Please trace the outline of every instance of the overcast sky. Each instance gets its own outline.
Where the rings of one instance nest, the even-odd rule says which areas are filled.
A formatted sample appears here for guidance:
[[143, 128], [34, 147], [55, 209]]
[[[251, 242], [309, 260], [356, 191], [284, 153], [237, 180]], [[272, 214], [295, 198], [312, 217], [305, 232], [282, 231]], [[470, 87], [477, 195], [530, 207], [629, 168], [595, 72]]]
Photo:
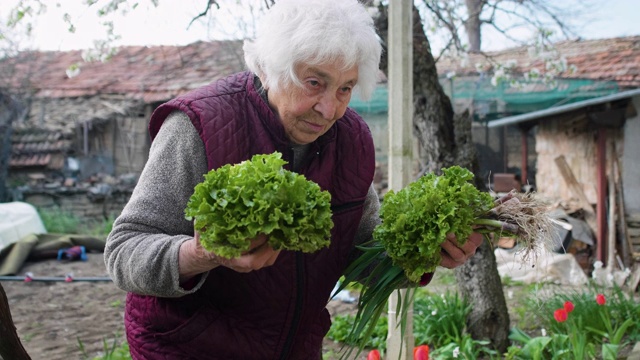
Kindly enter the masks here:
[[[115, 31], [123, 37], [117, 45], [181, 45], [200, 40], [207, 40], [232, 36], [229, 31], [225, 33], [211, 31], [214, 27], [199, 21], [188, 27], [190, 20], [204, 10], [203, 6], [206, 2], [202, 0], [160, 0], [160, 6], [156, 8], [148, 4], [150, 1], [140, 1], [141, 5], [126, 16], [120, 16], [116, 19]], [[103, 20], [97, 17], [95, 7], [89, 8], [83, 4], [84, 0], [63, 0], [64, 7], [56, 7], [57, 1], [44, 1], [48, 6], [47, 11], [35, 19], [33, 38], [21, 43], [21, 48], [29, 47], [44, 50], [65, 50], [91, 48], [95, 39], [105, 38], [105, 30], [98, 25]], [[637, 17], [640, 12], [640, 0], [601, 0], [607, 6], [596, 8], [578, 20], [577, 31], [585, 39], [605, 38], [634, 35], [640, 35], [640, 22]], [[226, 20], [239, 18], [232, 7], [226, 6], [217, 11], [221, 14], [216, 18]], [[67, 26], [62, 19], [65, 12], [69, 12], [78, 30], [74, 34], [67, 32]], [[484, 36], [483, 41], [483, 50], [495, 50], [504, 45]], [[2, 0], [1, 17], [6, 21], [7, 11], [15, 5], [18, 0]], [[232, 24], [227, 24], [225, 28], [237, 28]], [[253, 0], [258, 4], [263, 4], [264, 0]], [[243, 31], [237, 31], [237, 36], [243, 36]], [[437, 47], [437, 43], [432, 39], [432, 46]], [[252, 16], [243, 13], [245, 19]], [[582, 0], [562, 0], [568, 2]], [[250, 4], [253, 1], [243, 1]]]

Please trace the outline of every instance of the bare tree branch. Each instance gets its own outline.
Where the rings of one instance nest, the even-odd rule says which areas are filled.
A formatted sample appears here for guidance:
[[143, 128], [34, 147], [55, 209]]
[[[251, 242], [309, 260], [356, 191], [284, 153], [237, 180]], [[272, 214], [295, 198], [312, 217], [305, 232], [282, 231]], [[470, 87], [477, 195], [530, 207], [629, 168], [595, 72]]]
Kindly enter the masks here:
[[448, 52], [481, 52], [482, 38], [482, 29], [487, 28], [494, 30], [508, 41], [517, 44], [531, 43], [531, 39], [518, 39], [518, 35], [514, 35], [512, 30], [518, 28], [530, 29], [531, 33], [546, 34], [547, 38], [554, 33], [565, 38], [577, 37], [570, 22], [577, 17], [567, 16], [571, 13], [577, 13], [586, 5], [582, 3], [578, 8], [570, 8], [561, 2], [555, 2], [551, 0], [450, 0], [446, 1], [430, 0], [423, 0], [424, 16], [431, 15], [436, 23], [437, 29], [443, 31], [439, 34], [447, 33], [444, 39], [446, 46], [441, 52], [441, 56]]
[[459, 31], [457, 27], [453, 21], [451, 21], [451, 16], [449, 19], [445, 18], [444, 12], [450, 16], [452, 12], [447, 9], [447, 7], [443, 8], [439, 5], [441, 4], [437, 1], [433, 1], [425, 0], [423, 2], [427, 9], [429, 9], [436, 18], [443, 23], [450, 33], [451, 37], [449, 42], [455, 44], [455, 48], [462, 49], [462, 43], [459, 36]]
[[[544, 1], [529, 0], [531, 4], [537, 9], [545, 14], [551, 18], [554, 22], [560, 29], [567, 38], [574, 36], [577, 34], [557, 15], [561, 12], [558, 8], [553, 8], [552, 6], [548, 6]], [[564, 17], [567, 14], [563, 14]]]
[[190, 27], [196, 20], [205, 16], [209, 13], [210, 10], [212, 5], [215, 5], [218, 10], [220, 9], [220, 5], [218, 4], [216, 0], [208, 0], [207, 5], [205, 9], [202, 13], [199, 14], [191, 20], [187, 27], [188, 30]]

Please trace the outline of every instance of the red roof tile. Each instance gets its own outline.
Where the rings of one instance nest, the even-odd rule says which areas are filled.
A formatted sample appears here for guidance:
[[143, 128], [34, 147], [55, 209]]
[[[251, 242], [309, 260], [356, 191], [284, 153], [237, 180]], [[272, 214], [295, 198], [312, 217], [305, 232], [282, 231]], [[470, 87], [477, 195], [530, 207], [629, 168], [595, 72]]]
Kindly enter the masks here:
[[[244, 69], [244, 65], [240, 41], [220, 41], [216, 42], [198, 42], [185, 46], [123, 47], [107, 62], [83, 62], [81, 51], [55, 52], [24, 52], [13, 58], [0, 60], [0, 88], [5, 87], [11, 92], [26, 99], [30, 96], [43, 100], [47, 107], [47, 111], [31, 111], [25, 119], [13, 122], [12, 151], [9, 165], [13, 169], [45, 169], [58, 170], [63, 169], [65, 158], [73, 149], [74, 130], [78, 123], [89, 121], [93, 123], [138, 110], [141, 103], [151, 104], [164, 101], [224, 76]], [[68, 77], [66, 71], [72, 64], [78, 64], [80, 71], [76, 76]]]
[[[580, 40], [559, 42], [555, 44], [556, 50], [566, 58], [568, 64], [576, 66], [576, 71], [572, 73], [565, 72], [559, 76], [566, 78], [575, 78], [616, 81], [621, 88], [640, 88], [640, 35], [627, 37], [593, 40]], [[486, 53], [500, 64], [514, 59], [517, 63], [517, 71], [524, 72], [537, 68], [543, 71], [543, 61], [530, 57], [525, 46], [497, 52]], [[437, 65], [439, 73], [446, 73], [452, 71], [459, 75], [476, 73], [475, 67], [476, 63], [488, 64], [486, 58], [478, 54], [472, 54], [464, 66], [460, 65], [460, 60], [442, 58]]]
[[[105, 62], [83, 62], [81, 51], [55, 52], [24, 52], [13, 58], [0, 62], [0, 69], [5, 69], [2, 74], [13, 74], [9, 80], [9, 86], [15, 90], [29, 91], [37, 97], [50, 97], [54, 98], [91, 96], [99, 94], [120, 94], [148, 103], [167, 100], [179, 94], [208, 83], [228, 74], [243, 70], [244, 66], [240, 41], [216, 41], [212, 42], [198, 42], [184, 46], [160, 46], [148, 47], [136, 46], [122, 47], [112, 58]], [[81, 72], [76, 76], [69, 78], [65, 72], [72, 64], [78, 64]]]

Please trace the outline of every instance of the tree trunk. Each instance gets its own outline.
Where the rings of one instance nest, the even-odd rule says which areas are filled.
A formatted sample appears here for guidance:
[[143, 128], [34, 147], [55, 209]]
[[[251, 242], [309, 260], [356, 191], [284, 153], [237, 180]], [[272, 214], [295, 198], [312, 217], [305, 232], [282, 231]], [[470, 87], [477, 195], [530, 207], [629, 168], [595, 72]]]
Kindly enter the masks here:
[[[18, 114], [16, 103], [7, 95], [0, 93], [0, 202], [4, 202], [8, 200], [8, 193], [6, 187], [6, 177], [8, 169], [11, 147], [11, 125], [13, 120]], [[30, 358], [21, 343], [12, 320], [8, 302], [4, 289], [0, 283], [0, 359], [12, 359], [21, 360]]]
[[22, 345], [16, 331], [16, 329], [13, 323], [6, 294], [1, 284], [0, 285], [0, 359], [13, 360], [29, 360], [31, 359]]
[[[418, 11], [414, 8], [414, 22], [413, 53], [414, 63], [414, 111], [413, 126], [419, 145], [419, 155], [422, 171], [439, 173], [442, 168], [457, 165], [470, 168], [474, 173], [478, 173], [477, 156], [471, 134], [471, 120], [467, 113], [454, 115], [452, 104], [439, 82], [436, 66]], [[476, 255], [464, 265], [455, 270], [458, 286], [463, 297], [473, 305], [467, 323], [469, 331], [474, 339], [490, 341], [493, 348], [504, 353], [508, 347], [509, 320], [508, 311], [494, 254], [489, 244], [485, 242], [478, 250]], [[386, 42], [387, 36], [387, 21], [386, 8], [380, 7], [379, 16], [375, 21], [382, 39]], [[387, 63], [384, 55], [380, 66], [386, 73]], [[476, 181], [476, 185], [482, 188], [483, 181]]]
[[6, 180], [8, 171], [11, 148], [12, 121], [16, 117], [18, 112], [15, 102], [8, 96], [0, 93], [0, 203], [5, 202], [9, 200], [9, 195], [6, 186]]
[[468, 15], [468, 19], [465, 23], [465, 28], [467, 35], [469, 43], [469, 52], [480, 52], [481, 48], [481, 25], [480, 14], [482, 10], [485, 0], [465, 0]]
[[472, 304], [471, 312], [467, 318], [467, 327], [472, 338], [479, 340], [489, 340], [493, 348], [503, 353], [507, 351], [509, 344], [508, 336], [510, 322], [501, 280], [497, 271], [496, 260], [492, 247], [485, 241], [478, 249], [475, 256], [455, 270], [458, 287], [461, 293]]

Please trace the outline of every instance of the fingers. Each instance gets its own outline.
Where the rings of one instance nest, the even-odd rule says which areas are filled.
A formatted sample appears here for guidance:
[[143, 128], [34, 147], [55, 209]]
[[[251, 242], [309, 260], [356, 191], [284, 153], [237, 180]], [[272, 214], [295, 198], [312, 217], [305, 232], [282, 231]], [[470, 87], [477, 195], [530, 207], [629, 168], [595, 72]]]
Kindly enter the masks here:
[[257, 252], [263, 247], [267, 244], [268, 240], [267, 236], [263, 234], [260, 234], [251, 242], [250, 249], [242, 254], [242, 256], [256, 253]]
[[467, 260], [467, 256], [465, 254], [463, 250], [449, 240], [446, 240], [441, 246], [441, 257], [442, 259], [440, 265], [446, 268], [450, 268], [451, 269], [461, 265]]
[[473, 246], [473, 244], [468, 241], [463, 245], [458, 245], [457, 241], [448, 239], [441, 245], [442, 250], [453, 260], [457, 263], [462, 263], [475, 254], [475, 250], [478, 246]]
[[448, 234], [447, 239], [441, 246], [442, 249], [441, 254], [442, 259], [440, 265], [446, 268], [450, 268], [451, 269], [460, 266], [475, 254], [477, 249], [481, 244], [483, 240], [482, 234], [476, 233], [472, 233], [463, 245], [459, 245], [453, 234]]
[[264, 243], [253, 248], [250, 253], [245, 254], [236, 259], [232, 259], [227, 267], [229, 267], [236, 271], [245, 273], [263, 268], [274, 264], [281, 250], [275, 251], [268, 243]]
[[200, 242], [200, 234], [196, 231], [192, 239], [183, 243], [180, 249], [179, 256], [179, 268], [181, 282], [203, 272], [209, 271], [219, 266], [226, 267], [235, 271], [245, 273], [273, 265], [277, 260], [280, 250], [276, 251], [268, 244], [268, 237], [263, 234], [252, 240], [249, 250], [240, 256], [232, 259], [226, 258], [218, 255], [205, 249]]
[[467, 244], [464, 245], [470, 244], [473, 248], [475, 254], [475, 249], [477, 249], [482, 243], [484, 239], [483, 235], [481, 233], [473, 232], [468, 238]]
[[281, 250], [276, 251], [269, 245], [267, 235], [261, 234], [252, 241], [249, 250], [245, 252], [239, 257], [230, 261], [227, 267], [239, 272], [248, 272], [260, 269], [274, 264]]
[[441, 252], [441, 259], [440, 266], [445, 267], [443, 268], [453, 269], [463, 264], [458, 262], [457, 262], [450, 257], [446, 252], [442, 251]]
[[270, 266], [274, 265], [277, 259], [279, 254], [280, 254], [280, 250], [276, 250], [278, 251], [273, 251], [273, 252], [270, 258], [266, 261], [265, 266]]
[[226, 267], [238, 272], [246, 273], [273, 265], [276, 261], [281, 250], [276, 251], [268, 244], [268, 235], [261, 234], [251, 241], [249, 249], [236, 258], [229, 259], [220, 256], [203, 248], [199, 240], [200, 235], [196, 230], [193, 240], [198, 251], [198, 256], [202, 259], [207, 259], [211, 264], [210, 269], [218, 265]]

